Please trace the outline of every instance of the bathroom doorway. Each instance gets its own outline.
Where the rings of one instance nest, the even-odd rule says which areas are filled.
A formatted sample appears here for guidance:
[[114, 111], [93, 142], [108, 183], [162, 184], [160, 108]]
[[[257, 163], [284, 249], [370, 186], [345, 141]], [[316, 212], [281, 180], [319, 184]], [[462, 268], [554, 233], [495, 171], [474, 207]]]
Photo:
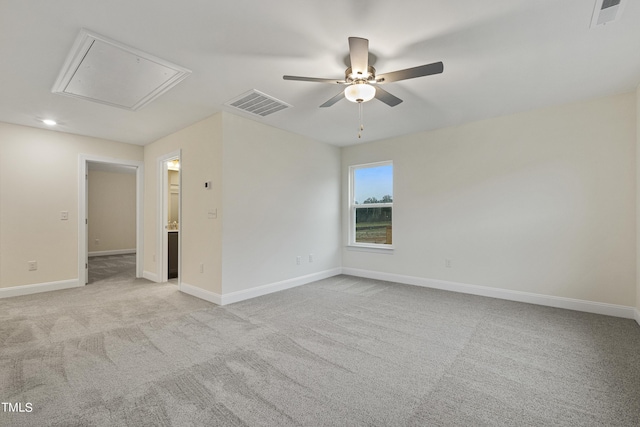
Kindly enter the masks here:
[[180, 164], [179, 159], [174, 159], [166, 162], [167, 166], [167, 179], [168, 183], [167, 204], [167, 257], [167, 268], [168, 280], [178, 279], [179, 269], [178, 270], [179, 248], [179, 243], [180, 208]]
[[159, 216], [158, 239], [158, 252], [160, 259], [158, 276], [161, 282], [171, 282], [179, 286], [180, 282], [181, 258], [181, 164], [180, 151], [174, 151], [158, 158], [158, 208]]

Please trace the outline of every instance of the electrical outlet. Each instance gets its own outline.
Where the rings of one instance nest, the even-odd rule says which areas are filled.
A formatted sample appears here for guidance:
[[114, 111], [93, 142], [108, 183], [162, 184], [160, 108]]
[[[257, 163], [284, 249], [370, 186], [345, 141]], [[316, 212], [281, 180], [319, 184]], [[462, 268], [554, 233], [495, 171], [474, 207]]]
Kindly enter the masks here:
[[68, 215], [69, 215], [68, 211], [61, 211], [60, 218], [62, 220], [68, 220]]
[[445, 259], [445, 267], [448, 268], [452, 268], [452, 260], [450, 259]]
[[37, 269], [37, 261], [28, 261], [28, 271], [36, 271]]
[[302, 257], [300, 256], [296, 256], [296, 264], [299, 265], [300, 265], [302, 261]]
[[100, 245], [100, 241], [99, 239], [95, 239], [95, 244], [96, 246]]
[[309, 254], [309, 257], [308, 258], [310, 263], [313, 263], [314, 261], [314, 256], [313, 254]]

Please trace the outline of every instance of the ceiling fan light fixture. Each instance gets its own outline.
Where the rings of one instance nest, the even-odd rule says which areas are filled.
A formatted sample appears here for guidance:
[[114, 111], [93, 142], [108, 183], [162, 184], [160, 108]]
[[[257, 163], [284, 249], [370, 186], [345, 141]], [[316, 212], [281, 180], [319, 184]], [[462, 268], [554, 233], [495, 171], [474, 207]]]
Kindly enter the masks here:
[[376, 91], [375, 87], [372, 86], [365, 82], [357, 82], [359, 83], [354, 83], [346, 87], [344, 91], [345, 98], [350, 101], [356, 103], [368, 102], [375, 97]]

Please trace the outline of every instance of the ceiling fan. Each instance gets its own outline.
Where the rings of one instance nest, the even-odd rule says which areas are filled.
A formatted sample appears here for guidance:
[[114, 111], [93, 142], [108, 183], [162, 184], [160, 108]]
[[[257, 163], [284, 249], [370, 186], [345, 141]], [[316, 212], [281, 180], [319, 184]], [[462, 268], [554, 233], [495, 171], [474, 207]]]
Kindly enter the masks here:
[[332, 106], [344, 97], [353, 102], [361, 104], [375, 98], [392, 107], [400, 104], [402, 100], [383, 89], [378, 85], [393, 82], [442, 73], [444, 68], [442, 62], [438, 62], [383, 74], [378, 76], [374, 67], [368, 64], [369, 54], [368, 39], [353, 37], [349, 37], [349, 53], [351, 66], [346, 69], [344, 80], [284, 75], [282, 79], [289, 80], [326, 83], [346, 85], [345, 89], [321, 105], [321, 108]]

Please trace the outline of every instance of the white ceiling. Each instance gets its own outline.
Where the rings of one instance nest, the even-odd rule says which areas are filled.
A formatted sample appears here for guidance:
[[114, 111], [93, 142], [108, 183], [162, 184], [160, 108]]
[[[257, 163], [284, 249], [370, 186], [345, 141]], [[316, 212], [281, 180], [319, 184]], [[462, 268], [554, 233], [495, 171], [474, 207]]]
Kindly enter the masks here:
[[[226, 108], [223, 103], [253, 88], [294, 106], [257, 121], [339, 146], [348, 145], [464, 123], [485, 118], [633, 90], [640, 81], [640, 1], [629, 1], [620, 20], [601, 28], [589, 29], [595, 0], [397, 0], [393, 2], [373, 0], [238, 0], [225, 2], [208, 0], [55, 0], [0, 0], [0, 121], [45, 128], [39, 119], [51, 117], [60, 123], [56, 130], [144, 145]], [[51, 93], [52, 87], [81, 27], [192, 70], [189, 77], [146, 107], [134, 112]], [[358, 107], [345, 100], [323, 110], [317, 107], [340, 91], [341, 86], [282, 80], [284, 74], [333, 78], [344, 78], [349, 36], [368, 38], [378, 74], [443, 60], [444, 74], [387, 84], [384, 88], [405, 101], [393, 109], [376, 100], [364, 104], [365, 129], [362, 140], [357, 139]]]

